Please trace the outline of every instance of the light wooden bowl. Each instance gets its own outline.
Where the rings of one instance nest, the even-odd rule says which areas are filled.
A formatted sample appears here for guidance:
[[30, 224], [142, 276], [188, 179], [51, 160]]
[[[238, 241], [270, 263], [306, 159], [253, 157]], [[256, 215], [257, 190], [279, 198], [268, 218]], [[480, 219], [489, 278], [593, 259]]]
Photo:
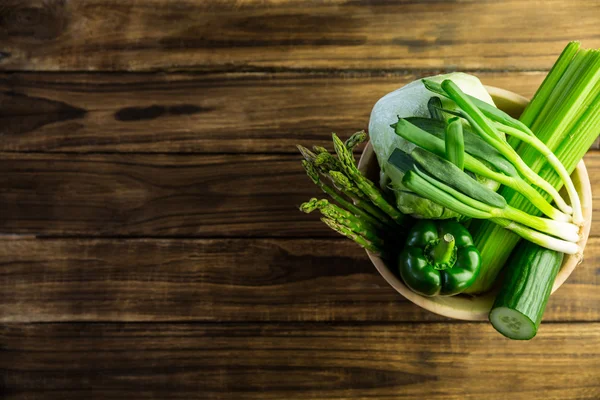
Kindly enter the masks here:
[[[476, 321], [487, 320], [495, 296], [493, 292], [477, 296], [465, 295], [460, 295], [449, 297], [424, 297], [409, 290], [390, 268], [396, 269], [395, 264], [388, 267], [381, 258], [367, 251], [369, 258], [386, 281], [400, 294], [415, 304], [434, 313], [455, 319]], [[578, 245], [583, 249], [587, 242], [590, 232], [592, 213], [592, 194], [588, 173], [583, 161], [581, 161], [571, 176], [581, 199], [585, 221], [582, 238]], [[527, 99], [512, 92], [489, 86], [485, 86], [498, 107], [514, 117], [518, 117], [528, 103]], [[368, 143], [360, 158], [358, 166], [362, 173], [377, 182], [379, 175], [379, 168], [372, 146]], [[565, 281], [581, 261], [577, 256], [566, 256], [554, 284], [552, 292], [556, 291]]]

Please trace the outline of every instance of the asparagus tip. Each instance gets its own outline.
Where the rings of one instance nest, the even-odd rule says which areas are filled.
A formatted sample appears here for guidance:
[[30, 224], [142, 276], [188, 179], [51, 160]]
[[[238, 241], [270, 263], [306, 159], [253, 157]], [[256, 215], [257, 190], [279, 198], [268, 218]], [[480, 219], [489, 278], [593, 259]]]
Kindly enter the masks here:
[[301, 145], [296, 145], [299, 151], [305, 159], [305, 160], [309, 161], [313, 161], [316, 157], [316, 155], [311, 151], [307, 148]]

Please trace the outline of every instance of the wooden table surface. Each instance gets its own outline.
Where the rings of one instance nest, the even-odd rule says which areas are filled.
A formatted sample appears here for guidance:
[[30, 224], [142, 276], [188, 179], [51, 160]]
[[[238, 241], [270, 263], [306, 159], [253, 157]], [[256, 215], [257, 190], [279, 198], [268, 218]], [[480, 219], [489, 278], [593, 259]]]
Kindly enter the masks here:
[[[378, 274], [361, 249], [326, 229], [317, 218], [297, 212], [297, 205], [319, 192], [304, 175], [294, 144], [329, 144], [330, 131], [346, 135], [366, 127], [371, 107], [383, 94], [424, 75], [459, 70], [474, 73], [484, 82], [531, 97], [568, 40], [580, 39], [585, 47], [600, 47], [600, 3], [593, 1], [424, 1], [338, 1], [66, 0], [0, 0], [0, 384], [2, 399], [535, 399], [600, 399], [600, 223], [594, 223], [584, 262], [550, 300], [538, 337], [529, 342], [512, 342], [498, 335], [488, 323], [464, 323], [433, 315], [402, 299]], [[595, 193], [600, 193], [600, 152], [591, 150], [585, 158]]]

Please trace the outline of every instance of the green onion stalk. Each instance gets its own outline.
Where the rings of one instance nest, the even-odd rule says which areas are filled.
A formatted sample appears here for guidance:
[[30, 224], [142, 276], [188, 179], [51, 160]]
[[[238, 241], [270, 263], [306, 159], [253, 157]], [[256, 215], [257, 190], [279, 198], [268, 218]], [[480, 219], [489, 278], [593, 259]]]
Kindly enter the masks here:
[[526, 164], [518, 154], [500, 135], [498, 131], [478, 108], [470, 100], [460, 89], [455, 83], [449, 80], [444, 80], [441, 85], [443, 90], [447, 93], [449, 98], [455, 102], [463, 112], [463, 116], [468, 120], [472, 128], [485, 140], [501, 152], [517, 169], [529, 182], [537, 186], [549, 194], [562, 212], [570, 215], [574, 211], [562, 198], [556, 189], [541, 177]]
[[[573, 222], [578, 225], [583, 225], [583, 217], [580, 199], [578, 194], [570, 177], [563, 165], [547, 146], [535, 136], [533, 132], [522, 122], [511, 117], [502, 111], [480, 100], [462, 93], [458, 87], [451, 82], [439, 84], [427, 81], [428, 88], [436, 93], [443, 92], [443, 94], [450, 98], [461, 97], [466, 102], [470, 102], [479, 109], [482, 114], [493, 122], [490, 129], [496, 128], [499, 131], [530, 145], [544, 156], [549, 164], [553, 167], [565, 185], [573, 210]], [[455, 96], [450, 96], [444, 89], [445, 85], [449, 85], [450, 89], [456, 91]], [[511, 147], [508, 151], [512, 153], [514, 152]], [[468, 118], [469, 115], [459, 114]], [[503, 142], [501, 146], [506, 146]], [[483, 119], [486, 124], [488, 123]], [[557, 194], [556, 190], [553, 191]]]
[[446, 158], [461, 170], [464, 170], [464, 144], [463, 127], [458, 118], [455, 117], [450, 119], [445, 132], [445, 144]]
[[492, 206], [481, 201], [472, 198], [428, 175], [415, 166], [415, 173], [430, 185], [425, 185], [424, 182], [420, 195], [433, 201], [440, 192], [433, 190], [427, 193], [423, 188], [432, 189], [435, 187], [445, 192], [456, 199], [456, 200], [473, 209], [487, 213], [487, 218], [481, 218], [481, 213], [479, 217], [471, 216], [472, 218], [485, 219], [503, 218], [516, 222], [542, 232], [574, 243], [579, 240], [579, 227], [569, 223], [556, 221], [531, 215], [507, 205], [502, 208]]
[[[573, 238], [561, 232], [563, 227], [559, 225], [564, 223], [533, 217], [524, 213], [520, 214], [517, 210], [494, 208], [476, 200], [470, 198], [415, 169], [407, 172], [402, 181], [409, 189], [422, 196], [435, 201], [439, 204], [465, 216], [478, 219], [488, 219], [498, 225], [515, 233], [525, 239], [541, 245], [552, 250], [560, 251], [569, 254], [575, 254], [580, 250], [577, 244], [571, 241], [557, 238], [531, 228], [532, 224], [535, 228], [546, 230], [559, 237]], [[508, 219], [507, 216], [525, 223], [530, 226]]]
[[[464, 168], [476, 174], [500, 183], [515, 190], [531, 202], [538, 209], [550, 218], [558, 221], [562, 221], [566, 222], [571, 220], [570, 216], [556, 209], [536, 190], [527, 182], [522, 179], [517, 173], [511, 176], [492, 170], [476, 158], [465, 152], [464, 157]], [[396, 134], [402, 137], [406, 140], [440, 157], [445, 157], [446, 152], [444, 140], [440, 139], [417, 127], [407, 120], [400, 118], [397, 123], [392, 125]]]
[[527, 133], [515, 128], [497, 122], [495, 125], [499, 130], [512, 137], [516, 137], [521, 141], [528, 144], [540, 152], [546, 159], [549, 164], [559, 176], [565, 186], [568, 195], [572, 205], [573, 211], [573, 222], [578, 225], [582, 225], [584, 221], [583, 216], [581, 201], [569, 173], [564, 166], [551, 150], [531, 132]]

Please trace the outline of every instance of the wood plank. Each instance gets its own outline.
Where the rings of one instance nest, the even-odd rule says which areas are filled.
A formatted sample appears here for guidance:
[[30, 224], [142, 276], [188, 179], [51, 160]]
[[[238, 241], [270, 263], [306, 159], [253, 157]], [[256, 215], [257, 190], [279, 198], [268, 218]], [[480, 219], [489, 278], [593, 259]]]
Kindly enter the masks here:
[[600, 11], [599, 3], [584, 0], [532, 2], [515, 0], [481, 1], [340, 1], [322, 2], [290, 0], [282, 1], [242, 1], [163, 0], [129, 1], [99, 0], [80, 2], [57, 0], [4, 0], [0, 15], [0, 68], [7, 70], [95, 71], [100, 70], [121, 70], [134, 71], [186, 69], [207, 70], [274, 70], [307, 69], [336, 70], [452, 68], [462, 70], [487, 69], [548, 70], [568, 40], [582, 39], [587, 47], [600, 47], [597, 21]]
[[0, 209], [4, 212], [0, 222], [0, 232], [5, 233], [44, 235], [125, 236], [304, 236], [336, 236], [318, 220], [318, 215], [308, 216], [298, 211], [298, 206], [311, 197], [319, 195], [319, 189], [310, 182], [300, 164], [300, 156], [186, 155], [82, 155], [5, 153], [0, 158]]
[[66, 324], [4, 325], [0, 327], [4, 396], [6, 400], [39, 399], [154, 399], [158, 398], [245, 399], [416, 399], [473, 400], [530, 399], [540, 393], [546, 399], [596, 399], [600, 397], [600, 323], [543, 325], [536, 339], [529, 342], [514, 342], [503, 338], [486, 323], [452, 324], [447, 323], [375, 325], [265, 325], [115, 324]]
[[[0, 74], [0, 151], [117, 152], [181, 152], [284, 153], [296, 152], [295, 143], [330, 145], [330, 132], [349, 134], [368, 127], [369, 116], [374, 103], [385, 94], [430, 73], [412, 73], [378, 76], [367, 75], [289, 74], [72, 74], [33, 73], [29, 74]], [[543, 72], [525, 73], [476, 73], [484, 83], [513, 91], [531, 97], [545, 76]]]
[[[222, 237], [257, 236], [268, 237], [331, 237], [337, 236], [320, 222], [317, 215], [306, 215], [299, 212], [296, 207], [310, 198], [324, 195], [307, 178], [296, 155], [193, 155], [171, 154], [160, 155], [116, 154], [0, 153], [0, 209], [3, 213], [0, 223], [0, 232], [7, 234], [30, 234], [42, 236], [153, 236]], [[594, 151], [587, 154], [585, 158], [589, 170], [593, 189], [600, 186], [600, 152]], [[592, 236], [600, 236], [600, 224], [593, 224]], [[594, 220], [600, 220], [599, 209], [594, 209]]]
[[[92, 240], [71, 239], [67, 240], [0, 240], [0, 264], [2, 271], [0, 282], [0, 322], [137, 321], [191, 321], [338, 322], [345, 321], [368, 322], [438, 321], [446, 319], [418, 308], [395, 292], [378, 273], [358, 246], [344, 239], [298, 240]], [[585, 260], [562, 287], [551, 297], [543, 321], [600, 321], [600, 238], [590, 239], [585, 254]]]

